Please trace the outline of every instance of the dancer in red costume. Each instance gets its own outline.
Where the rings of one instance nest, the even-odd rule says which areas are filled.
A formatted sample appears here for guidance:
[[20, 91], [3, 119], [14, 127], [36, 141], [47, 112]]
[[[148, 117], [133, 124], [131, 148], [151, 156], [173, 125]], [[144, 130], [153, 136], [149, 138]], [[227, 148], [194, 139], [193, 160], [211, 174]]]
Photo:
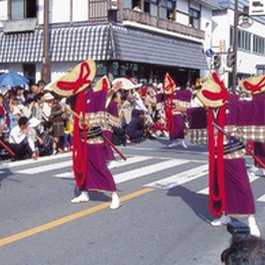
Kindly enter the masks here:
[[[260, 75], [258, 76], [254, 76], [247, 79], [243, 80], [240, 82], [240, 86], [244, 92], [245, 92], [252, 95], [252, 100], [255, 100], [262, 101], [265, 107], [265, 75]], [[249, 143], [249, 147], [254, 147], [252, 148], [253, 153], [252, 155], [254, 159], [255, 167], [251, 167], [251, 172], [258, 176], [265, 176], [265, 143], [257, 142], [253, 142], [255, 143]]]
[[190, 107], [190, 103], [192, 95], [192, 93], [190, 90], [182, 89], [177, 89], [174, 81], [167, 72], [164, 80], [163, 87], [165, 95], [164, 100], [165, 100], [164, 104], [167, 128], [169, 133], [169, 137], [171, 142], [168, 147], [172, 147], [181, 145], [185, 148], [189, 147], [185, 142], [185, 126], [183, 113], [179, 112], [173, 107], [178, 104], [186, 108]]
[[[190, 125], [190, 133], [192, 140], [201, 143], [208, 140], [209, 158], [209, 207], [214, 216], [220, 217], [210, 222], [214, 226], [226, 225], [230, 221], [232, 216], [242, 217], [247, 216], [251, 234], [253, 235], [260, 236], [260, 231], [256, 223], [254, 200], [246, 169], [244, 156], [245, 150], [242, 140], [256, 140], [260, 141], [264, 140], [265, 121], [264, 108], [259, 102], [240, 102], [234, 100], [230, 101], [229, 93], [216, 73], [213, 73], [204, 81], [202, 89], [197, 93], [197, 96], [203, 104], [205, 108], [192, 108], [188, 109], [178, 106], [177, 109], [187, 112]], [[254, 114], [249, 117], [249, 113]]]
[[110, 206], [111, 209], [117, 209], [120, 205], [120, 200], [116, 190], [116, 186], [113, 177], [106, 164], [106, 155], [104, 151], [104, 140], [102, 132], [112, 121], [114, 126], [118, 126], [113, 119], [109, 119], [109, 115], [106, 111], [106, 103], [109, 97], [119, 89], [119, 83], [114, 86], [109, 90], [105, 89], [94, 91], [91, 85], [93, 79], [95, 75], [95, 64], [93, 60], [89, 60], [83, 62], [75, 67], [74, 69], [52, 84], [51, 87], [56, 93], [62, 96], [71, 97], [73, 107], [75, 116], [74, 125], [73, 150], [73, 167], [76, 183], [80, 190], [81, 194], [71, 200], [72, 203], [89, 202], [88, 190], [107, 191], [112, 193], [112, 200]]

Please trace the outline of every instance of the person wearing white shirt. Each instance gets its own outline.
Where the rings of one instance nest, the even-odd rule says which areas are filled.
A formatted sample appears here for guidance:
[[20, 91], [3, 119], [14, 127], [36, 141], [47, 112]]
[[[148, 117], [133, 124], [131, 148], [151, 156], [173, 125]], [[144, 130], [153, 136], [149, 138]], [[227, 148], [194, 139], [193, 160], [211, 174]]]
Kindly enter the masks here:
[[28, 125], [28, 118], [23, 116], [19, 118], [18, 123], [11, 131], [9, 137], [9, 145], [11, 149], [15, 153], [15, 157], [16, 159], [21, 158], [26, 158], [30, 157], [35, 160], [37, 159], [37, 153], [36, 151], [34, 142], [31, 136], [31, 129]]

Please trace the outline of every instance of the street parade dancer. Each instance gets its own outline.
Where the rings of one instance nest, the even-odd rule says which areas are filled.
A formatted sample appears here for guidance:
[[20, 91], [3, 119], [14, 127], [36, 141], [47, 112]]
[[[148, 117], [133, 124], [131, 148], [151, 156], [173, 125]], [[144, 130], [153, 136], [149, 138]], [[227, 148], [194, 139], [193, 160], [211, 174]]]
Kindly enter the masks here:
[[[240, 84], [241, 89], [248, 94], [252, 94], [252, 100], [255, 100], [262, 101], [265, 107], [265, 75], [257, 75], [259, 76], [254, 76], [247, 79], [241, 81]], [[247, 150], [254, 159], [254, 162], [255, 166], [251, 168], [251, 170], [255, 175], [260, 176], [265, 176], [265, 143], [257, 142], [249, 142], [248, 145], [249, 149]]]
[[176, 85], [174, 81], [168, 73], [166, 73], [163, 84], [163, 88], [165, 96], [164, 99], [165, 100], [164, 105], [165, 110], [166, 122], [169, 134], [170, 142], [169, 147], [173, 147], [176, 146], [181, 145], [185, 148], [189, 148], [185, 142], [185, 121], [184, 123], [185, 114], [178, 111], [173, 107], [177, 104], [186, 108], [190, 108], [190, 103], [192, 96], [192, 91], [185, 89], [177, 89]]
[[74, 124], [73, 147], [73, 169], [76, 183], [81, 193], [81, 194], [70, 201], [73, 203], [89, 202], [89, 196], [88, 191], [92, 190], [112, 192], [112, 200], [110, 206], [111, 209], [116, 209], [120, 207], [120, 199], [118, 195], [115, 183], [112, 175], [106, 164], [106, 155], [104, 151], [105, 139], [102, 133], [107, 127], [109, 123], [113, 123], [112, 125], [119, 126], [114, 122], [118, 120], [110, 118], [110, 114], [106, 113], [106, 103], [109, 97], [119, 89], [119, 82], [110, 89], [102, 89], [95, 92], [91, 86], [95, 73], [95, 62], [91, 59], [81, 63], [58, 80], [51, 85], [54, 92], [62, 96], [71, 97], [73, 108], [71, 112], [75, 115]]
[[[246, 168], [244, 156], [245, 152], [245, 146], [242, 140], [264, 141], [265, 136], [264, 132], [265, 128], [265, 124], [264, 105], [257, 101], [251, 102], [229, 101], [229, 93], [224, 84], [219, 78], [217, 73], [213, 72], [204, 82], [202, 88], [198, 91], [196, 96], [202, 102], [204, 107], [186, 109], [177, 106], [177, 110], [187, 111], [187, 114], [190, 126], [190, 137], [193, 142], [202, 143], [208, 140], [209, 160], [209, 207], [212, 214], [219, 217], [211, 222], [211, 226], [220, 226], [228, 224], [231, 220], [231, 217], [247, 217], [251, 235], [260, 236], [260, 231], [256, 221], [254, 200]], [[252, 113], [251, 117], [248, 113]]]
[[[108, 97], [108, 98], [105, 104], [106, 109], [107, 113], [112, 114], [108, 116], [110, 117], [114, 117], [118, 118], [118, 113], [117, 104], [114, 102], [112, 97]], [[111, 86], [107, 76], [103, 76], [96, 84], [94, 88], [93, 87], [94, 92], [102, 90], [109, 90]], [[112, 164], [112, 161], [115, 161], [115, 156], [112, 148], [110, 147], [109, 142], [104, 141], [104, 144], [103, 149], [106, 155], [106, 160], [109, 167], [111, 162]], [[105, 129], [102, 133], [106, 139], [107, 137], [109, 141], [111, 141], [113, 130], [112, 132], [112, 127], [108, 122]]]

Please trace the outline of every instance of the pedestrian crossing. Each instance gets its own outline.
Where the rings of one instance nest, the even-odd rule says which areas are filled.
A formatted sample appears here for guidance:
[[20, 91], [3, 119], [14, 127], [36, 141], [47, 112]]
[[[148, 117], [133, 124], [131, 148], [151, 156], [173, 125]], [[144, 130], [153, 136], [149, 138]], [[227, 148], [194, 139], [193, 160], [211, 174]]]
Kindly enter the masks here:
[[[142, 184], [142, 186], [157, 189], [167, 190], [199, 179], [208, 177], [208, 165], [207, 161], [199, 160], [177, 159], [164, 157], [146, 156], [128, 156], [127, 161], [119, 160], [109, 169], [118, 173], [113, 173], [114, 181], [118, 184], [142, 178], [144, 180], [146, 176], [156, 176], [153, 181]], [[72, 168], [71, 154], [69, 153], [64, 154], [52, 157], [43, 157], [36, 161], [32, 160], [18, 161], [10, 163], [2, 163], [0, 166], [0, 174], [4, 173], [5, 169], [9, 169], [14, 174], [37, 175], [48, 172], [51, 177], [65, 179], [74, 179]], [[208, 187], [200, 187], [195, 193], [208, 195], [209, 191]], [[250, 182], [254, 182], [261, 178], [254, 175], [249, 175]], [[261, 202], [265, 202], [265, 194], [257, 198], [257, 201]], [[170, 175], [164, 174], [164, 172], [170, 170], [176, 173]]]

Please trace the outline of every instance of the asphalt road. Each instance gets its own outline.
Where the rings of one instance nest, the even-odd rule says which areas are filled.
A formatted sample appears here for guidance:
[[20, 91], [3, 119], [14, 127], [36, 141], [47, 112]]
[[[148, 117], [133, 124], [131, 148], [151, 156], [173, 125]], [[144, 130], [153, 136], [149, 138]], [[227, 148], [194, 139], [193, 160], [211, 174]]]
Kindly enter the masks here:
[[[173, 264], [184, 265], [198, 265], [220, 264], [220, 253], [228, 246], [231, 235], [226, 231], [226, 227], [214, 228], [208, 224], [213, 218], [208, 209], [207, 182], [207, 148], [202, 146], [190, 146], [187, 150], [180, 147], [168, 149], [166, 140], [159, 140], [145, 141], [144, 143], [120, 148], [127, 157], [127, 162], [118, 161], [117, 167], [111, 169], [117, 184], [118, 190], [122, 200], [122, 207], [115, 211], [109, 210], [110, 194], [104, 193], [90, 192], [90, 202], [76, 205], [70, 203], [71, 199], [77, 191], [73, 177], [71, 163], [71, 157], [69, 153], [41, 159], [36, 162], [31, 160], [15, 162], [2, 161], [0, 168], [1, 175], [0, 204], [0, 248], [1, 264], [16, 265], [86, 265], [115, 265], [169, 265]], [[256, 201], [258, 225], [265, 234], [264, 196], [264, 178], [256, 178], [251, 183]], [[249, 158], [248, 163], [253, 163]]]

